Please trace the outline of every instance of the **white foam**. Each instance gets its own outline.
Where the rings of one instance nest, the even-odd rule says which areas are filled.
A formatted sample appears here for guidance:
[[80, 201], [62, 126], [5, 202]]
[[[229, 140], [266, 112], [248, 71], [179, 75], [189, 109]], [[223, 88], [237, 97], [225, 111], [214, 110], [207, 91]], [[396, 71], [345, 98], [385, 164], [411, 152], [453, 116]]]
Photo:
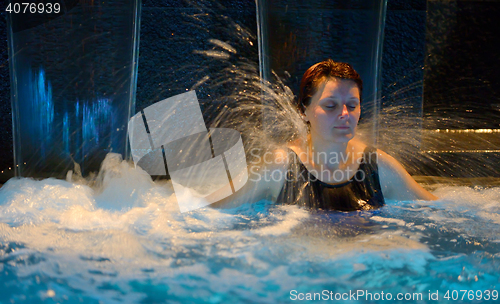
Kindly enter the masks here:
[[[307, 267], [306, 261], [321, 268], [318, 278], [311, 278], [311, 284], [321, 285], [324, 280], [349, 280], [366, 271], [374, 272], [369, 281], [359, 280], [360, 284], [384, 284], [397, 271], [410, 271], [419, 275], [424, 274], [429, 262], [434, 259], [427, 245], [421, 243], [422, 236], [429, 230], [444, 229], [461, 233], [491, 236], [492, 242], [497, 240], [498, 228], [489, 223], [499, 224], [499, 205], [500, 189], [473, 189], [465, 187], [439, 187], [434, 193], [442, 198], [434, 202], [412, 202], [389, 204], [375, 214], [351, 213], [314, 223], [310, 212], [295, 206], [279, 206], [268, 210], [269, 203], [249, 204], [235, 209], [219, 210], [208, 207], [180, 214], [170, 182], [153, 183], [148, 175], [119, 158], [109, 157], [102, 170], [93, 180], [71, 182], [52, 179], [37, 181], [30, 179], [11, 179], [0, 190], [0, 239], [3, 244], [21, 244], [25, 246], [8, 254], [16, 259], [27, 260], [39, 257], [40, 262], [15, 266], [19, 277], [28, 277], [39, 273], [68, 281], [66, 288], [52, 284], [39, 296], [59, 300], [59, 296], [70, 293], [72, 288], [90, 295], [97, 294], [104, 303], [118, 303], [123, 300], [140, 302], [144, 295], [132, 289], [129, 281], [153, 279], [154, 284], [168, 284], [180, 296], [188, 297], [193, 285], [202, 291], [215, 290], [222, 292], [238, 285], [265, 291], [264, 279], [274, 283], [276, 290], [267, 292], [270, 298], [302, 283], [304, 277], [291, 275], [296, 268]], [[99, 287], [109, 283], [114, 284], [127, 296], [111, 290], [103, 291]], [[252, 302], [256, 297], [239, 288], [238, 294]], [[372, 231], [370, 226], [379, 225]]]

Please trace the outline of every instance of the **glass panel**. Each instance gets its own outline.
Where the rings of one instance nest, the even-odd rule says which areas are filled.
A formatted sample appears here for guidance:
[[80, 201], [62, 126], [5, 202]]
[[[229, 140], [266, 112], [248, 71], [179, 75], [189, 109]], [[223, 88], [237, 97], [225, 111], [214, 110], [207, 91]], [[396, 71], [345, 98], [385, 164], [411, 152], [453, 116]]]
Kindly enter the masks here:
[[[264, 79], [270, 79], [271, 70], [275, 71], [293, 91], [297, 96], [301, 77], [307, 68], [320, 61], [330, 58], [336, 61], [348, 62], [358, 71], [364, 82], [363, 90], [362, 117], [376, 117], [380, 95], [380, 67], [386, 4], [385, 0], [358, 1], [326, 0], [301, 1], [295, 0], [285, 1], [271, 0], [258, 0], [259, 20], [259, 31], [261, 47], [261, 72]], [[376, 133], [375, 119], [372, 123], [373, 136], [369, 136], [375, 143]]]
[[424, 126], [421, 149], [428, 158], [434, 160], [434, 165], [429, 166], [427, 174], [471, 177], [482, 176], [499, 176], [497, 165], [500, 159], [500, 64], [497, 47], [500, 34], [500, 2], [496, 1], [446, 0], [428, 0], [427, 5], [427, 28], [426, 43], [427, 53], [425, 65], [423, 110], [424, 114]]
[[[65, 173], [74, 166], [73, 160], [80, 164], [84, 174], [98, 170], [100, 164], [108, 152], [119, 153], [127, 157], [127, 125], [129, 117], [135, 106], [135, 97], [140, 1], [132, 0], [86, 1], [67, 0], [59, 2], [60, 6], [46, 2], [39, 3], [36, 8], [37, 12], [16, 13], [8, 14], [9, 47], [13, 116], [16, 175], [36, 177], [64, 177]], [[19, 7], [24, 11], [21, 1], [11, 1], [10, 6], [14, 10]]]

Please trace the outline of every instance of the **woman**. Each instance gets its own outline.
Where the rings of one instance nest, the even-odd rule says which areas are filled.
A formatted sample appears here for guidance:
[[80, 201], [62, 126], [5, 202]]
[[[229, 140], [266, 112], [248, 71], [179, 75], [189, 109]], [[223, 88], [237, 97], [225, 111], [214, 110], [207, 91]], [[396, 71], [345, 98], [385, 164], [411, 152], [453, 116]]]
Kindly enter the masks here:
[[278, 203], [297, 204], [305, 207], [345, 211], [374, 209], [384, 205], [385, 199], [406, 200], [433, 200], [438, 199], [419, 185], [394, 158], [380, 150], [370, 147], [354, 138], [360, 115], [362, 84], [359, 74], [348, 64], [337, 62], [330, 59], [314, 65], [307, 70], [302, 78], [299, 97], [296, 106], [303, 119], [309, 126], [308, 137], [299, 139], [288, 144], [288, 151], [275, 151], [272, 162], [267, 161], [256, 170], [252, 168], [249, 181], [234, 197], [230, 197], [211, 206], [231, 206], [264, 198], [272, 199]]

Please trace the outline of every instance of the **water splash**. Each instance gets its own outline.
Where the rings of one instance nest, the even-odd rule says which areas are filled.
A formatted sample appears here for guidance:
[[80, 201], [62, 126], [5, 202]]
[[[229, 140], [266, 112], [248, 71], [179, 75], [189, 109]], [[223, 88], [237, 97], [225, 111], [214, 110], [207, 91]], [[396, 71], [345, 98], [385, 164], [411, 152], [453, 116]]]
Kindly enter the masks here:
[[[383, 97], [381, 110], [378, 117], [379, 133], [378, 147], [398, 159], [411, 174], [438, 177], [451, 177], [472, 178], [499, 177], [498, 172], [491, 164], [496, 163], [499, 157], [500, 141], [499, 130], [489, 127], [495, 120], [496, 113], [487, 112], [483, 115], [469, 115], [459, 114], [465, 106], [474, 112], [484, 111], [481, 107], [473, 104], [454, 106], [431, 111], [426, 110], [425, 106], [431, 107], [433, 100], [422, 100], [423, 80], [402, 86], [398, 83], [392, 83], [388, 89], [391, 93]], [[419, 68], [408, 72], [409, 74], [422, 72]], [[494, 183], [494, 179], [486, 180], [482, 185]], [[477, 183], [479, 179], [475, 180], [469, 179], [472, 184]], [[454, 183], [463, 184], [458, 178]], [[405, 84], [405, 78], [399, 81]], [[448, 98], [453, 99], [453, 93]]]
[[[0, 189], [0, 280], [9, 284], [1, 289], [3, 298], [20, 302], [39, 302], [45, 300], [92, 303], [157, 302], [166, 300], [181, 302], [249, 302], [272, 303], [289, 301], [292, 288], [301, 292], [320, 291], [324, 289], [345, 292], [356, 289], [391, 292], [426, 292], [431, 288], [452, 289], [491, 289], [498, 285], [500, 214], [500, 188], [481, 188], [436, 186], [433, 192], [444, 199], [434, 202], [390, 202], [378, 211], [310, 213], [295, 206], [273, 206], [268, 200], [223, 211], [206, 208], [180, 214], [169, 181], [153, 181], [145, 172], [114, 154], [108, 154], [99, 172], [83, 179], [76, 168], [65, 181], [52, 179], [38, 181], [27, 179], [12, 179]], [[226, 50], [227, 57], [220, 58], [197, 53], [205, 63], [200, 71], [180, 74], [188, 87], [195, 85], [203, 97], [207, 126], [236, 128], [243, 134], [247, 151], [252, 148], [273, 149], [305, 133], [305, 125], [291, 105], [293, 93], [277, 79], [262, 83], [255, 63]], [[245, 36], [241, 43], [250, 44], [255, 37]], [[401, 109], [387, 112], [388, 118], [399, 114]], [[203, 25], [204, 14], [192, 19]], [[229, 23], [228, 31], [239, 28], [236, 23]], [[238, 51], [240, 45], [227, 43]], [[82, 105], [74, 109], [80, 114]], [[394, 124], [394, 132], [402, 131]]]
[[[9, 289], [2, 292], [2, 299], [17, 299], [22, 302], [35, 302], [50, 297], [57, 300], [116, 303], [133, 299], [147, 302], [159, 297], [191, 302], [204, 298], [219, 302], [228, 300], [272, 303], [288, 300], [292, 289], [302, 292], [327, 289], [339, 292], [358, 289], [391, 292], [425, 292], [433, 286], [490, 289], [495, 286], [499, 269], [500, 188], [439, 187], [434, 192], [444, 199], [433, 202], [405, 202], [389, 201], [386, 207], [376, 211], [311, 213], [295, 206], [275, 206], [267, 200], [226, 210], [204, 208], [185, 213], [179, 212], [171, 186], [166, 181], [154, 182], [144, 171], [112, 154], [106, 158], [99, 173], [92, 179], [55, 180], [12, 179], [0, 189], [0, 264], [2, 268], [1, 280], [9, 283]], [[33, 292], [23, 293], [23, 286], [31, 286]]]

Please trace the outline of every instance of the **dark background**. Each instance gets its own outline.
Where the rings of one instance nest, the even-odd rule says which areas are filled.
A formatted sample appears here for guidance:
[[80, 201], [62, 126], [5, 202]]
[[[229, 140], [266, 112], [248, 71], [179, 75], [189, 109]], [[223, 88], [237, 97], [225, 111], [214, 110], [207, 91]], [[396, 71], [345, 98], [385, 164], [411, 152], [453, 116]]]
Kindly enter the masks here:
[[[427, 117], [431, 128], [500, 128], [500, 66], [497, 47], [500, 34], [500, 1], [460, 1], [388, 0], [382, 62], [382, 108], [404, 105], [405, 111], [401, 117]], [[255, 1], [249, 0], [221, 0], [217, 3], [211, 1], [143, 0], [142, 6], [136, 112], [162, 99], [186, 91], [177, 80], [184, 75], [178, 73], [178, 67], [197, 62], [191, 53], [178, 47], [184, 45], [194, 49], [197, 43], [202, 50], [208, 38], [215, 38], [225, 41], [224, 37], [235, 34], [218, 27], [224, 21], [214, 17], [201, 23], [198, 32], [186, 27], [185, 16], [197, 13], [197, 4], [202, 3], [204, 7], [227, 16], [245, 28], [256, 37], [257, 33]], [[6, 14], [2, 7], [0, 19], [0, 169], [0, 183], [8, 179], [13, 165], [12, 122], [10, 96]], [[254, 47], [242, 51], [242, 55], [258, 63], [256, 43]], [[185, 77], [196, 77], [196, 73], [186, 71]], [[207, 32], [203, 27], [211, 28]]]

